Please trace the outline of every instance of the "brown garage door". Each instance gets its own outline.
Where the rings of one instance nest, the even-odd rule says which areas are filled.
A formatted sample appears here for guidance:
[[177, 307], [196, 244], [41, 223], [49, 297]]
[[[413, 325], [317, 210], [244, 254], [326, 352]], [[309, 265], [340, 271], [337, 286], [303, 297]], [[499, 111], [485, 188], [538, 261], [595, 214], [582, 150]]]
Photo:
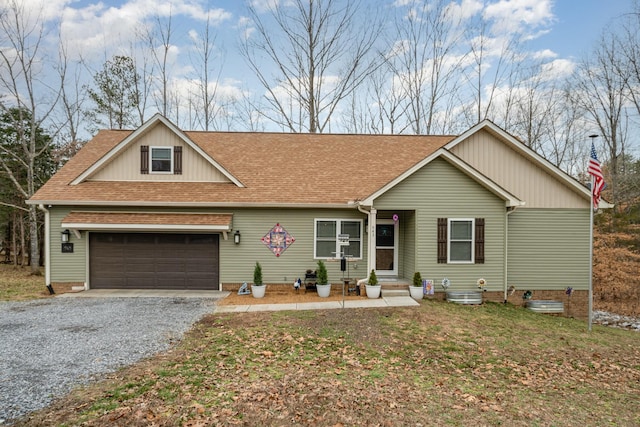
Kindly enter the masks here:
[[142, 233], [135, 234], [117, 233], [90, 233], [90, 288], [97, 289], [201, 289], [219, 290], [219, 235], [215, 234], [200, 235], [190, 234], [164, 234]]

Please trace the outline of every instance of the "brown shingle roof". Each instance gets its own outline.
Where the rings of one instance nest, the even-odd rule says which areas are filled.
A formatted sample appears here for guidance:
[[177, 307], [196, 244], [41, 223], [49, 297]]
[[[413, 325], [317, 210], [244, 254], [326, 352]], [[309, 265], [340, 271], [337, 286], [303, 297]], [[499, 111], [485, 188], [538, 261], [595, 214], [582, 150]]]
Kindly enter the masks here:
[[365, 198], [453, 139], [453, 136], [351, 135], [327, 134], [241, 133], [223, 132], [184, 132], [188, 137], [242, 183], [246, 188], [239, 187], [232, 183], [132, 181], [86, 181], [76, 185], [68, 185], [120, 142], [130, 135], [131, 131], [112, 131], [100, 131], [94, 138], [32, 197], [31, 202], [50, 203], [102, 204], [107, 203], [140, 205], [149, 204], [225, 204], [232, 205], [253, 204], [277, 206], [289, 204], [338, 205]]
[[96, 224], [115, 225], [119, 224], [136, 225], [200, 225], [223, 226], [230, 228], [232, 218], [232, 214], [194, 214], [172, 213], [139, 213], [117, 212], [95, 212], [73, 211], [62, 219], [62, 224]]

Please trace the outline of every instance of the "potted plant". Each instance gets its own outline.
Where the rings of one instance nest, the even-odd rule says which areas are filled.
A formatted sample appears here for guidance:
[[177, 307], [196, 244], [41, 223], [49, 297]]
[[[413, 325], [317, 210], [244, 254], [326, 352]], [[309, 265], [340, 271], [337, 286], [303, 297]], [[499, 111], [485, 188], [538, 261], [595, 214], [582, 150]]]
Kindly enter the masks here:
[[375, 270], [372, 269], [368, 279], [368, 283], [366, 285], [366, 291], [367, 297], [372, 299], [380, 297], [381, 290], [381, 286], [378, 281], [377, 274], [376, 276]]
[[263, 282], [262, 275], [262, 269], [260, 263], [256, 262], [254, 269], [253, 278], [252, 291], [252, 295], [256, 298], [263, 298], [265, 294], [266, 290], [266, 286]]
[[328, 297], [330, 294], [331, 286], [328, 282], [328, 276], [326, 266], [323, 260], [318, 260], [317, 264], [318, 266], [316, 274], [317, 274], [317, 282], [316, 287], [318, 296], [323, 297]]
[[413, 276], [412, 284], [409, 288], [411, 297], [416, 300], [419, 301], [423, 299], [423, 287], [421, 273], [416, 271]]

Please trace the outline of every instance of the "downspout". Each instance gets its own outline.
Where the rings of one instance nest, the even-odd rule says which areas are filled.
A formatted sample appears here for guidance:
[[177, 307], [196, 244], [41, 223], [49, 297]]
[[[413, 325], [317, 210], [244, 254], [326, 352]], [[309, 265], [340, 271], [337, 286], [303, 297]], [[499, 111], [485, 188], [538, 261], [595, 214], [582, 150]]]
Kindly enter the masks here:
[[513, 213], [518, 208], [515, 206], [507, 207], [507, 211], [505, 217], [505, 229], [504, 252], [504, 304], [507, 304], [508, 294], [507, 296], [508, 290], [508, 250], [509, 226], [508, 228], [509, 220], [509, 215]]
[[45, 267], [45, 283], [51, 295], [54, 293], [51, 284], [50, 280], [51, 276], [50, 265], [50, 214], [49, 210], [45, 208], [43, 204], [39, 204], [38, 207], [45, 215], [44, 226], [45, 224], [44, 235], [44, 241], [45, 261], [44, 259]]
[[359, 203], [357, 206], [358, 211], [367, 215], [368, 221], [368, 232], [367, 267], [366, 274], [365, 278], [358, 280], [357, 283], [358, 286], [366, 284], [368, 281], [369, 273], [373, 268], [374, 263], [375, 245], [375, 234], [377, 214], [377, 210], [371, 207], [369, 210], [364, 209]]

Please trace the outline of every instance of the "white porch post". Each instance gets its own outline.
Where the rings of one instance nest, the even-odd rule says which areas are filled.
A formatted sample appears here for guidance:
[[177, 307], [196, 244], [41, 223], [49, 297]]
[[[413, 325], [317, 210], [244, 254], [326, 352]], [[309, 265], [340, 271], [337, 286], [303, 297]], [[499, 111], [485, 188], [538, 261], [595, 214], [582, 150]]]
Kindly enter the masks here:
[[372, 269], [375, 269], [376, 263], [376, 233], [377, 213], [377, 209], [371, 208], [369, 215], [369, 228], [368, 251], [368, 261], [367, 278]]

